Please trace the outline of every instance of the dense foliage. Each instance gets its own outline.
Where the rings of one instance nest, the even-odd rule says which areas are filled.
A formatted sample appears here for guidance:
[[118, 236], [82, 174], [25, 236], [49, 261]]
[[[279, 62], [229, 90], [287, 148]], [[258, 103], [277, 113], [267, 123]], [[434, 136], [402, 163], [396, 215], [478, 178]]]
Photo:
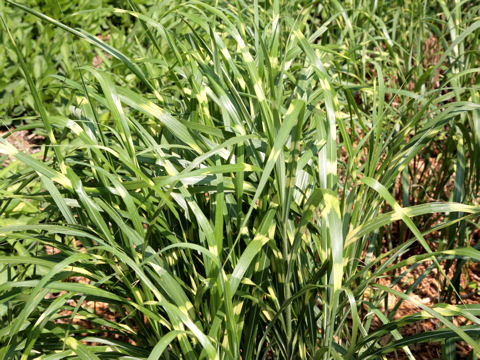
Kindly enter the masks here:
[[[480, 352], [480, 305], [462, 302], [460, 278], [468, 263], [480, 261], [474, 236], [480, 212], [480, 140], [479, 69], [480, 7], [475, 1], [320, 1], [125, 1], [7, 1], [0, 3], [2, 25], [0, 106], [3, 127], [14, 125], [0, 140], [0, 280], [0, 358], [5, 359], [340, 359], [379, 359], [396, 351], [414, 359], [409, 345], [421, 342], [442, 342], [443, 358], [455, 358], [455, 341], [464, 341], [472, 347], [472, 357]], [[412, 296], [422, 277], [400, 292], [394, 286], [421, 264], [427, 264], [424, 276], [435, 270], [443, 285], [435, 305], [429, 308]], [[4, 139], [24, 129], [46, 136], [41, 152], [34, 154], [20, 150]], [[403, 337], [400, 328], [427, 318], [438, 320], [439, 330]], [[398, 318], [394, 316], [403, 301], [414, 303], [419, 312]], [[457, 328], [451, 318], [460, 314], [471, 322]], [[398, 302], [392, 309], [385, 305], [392, 296]], [[391, 278], [391, 287], [377, 281], [381, 278]]]

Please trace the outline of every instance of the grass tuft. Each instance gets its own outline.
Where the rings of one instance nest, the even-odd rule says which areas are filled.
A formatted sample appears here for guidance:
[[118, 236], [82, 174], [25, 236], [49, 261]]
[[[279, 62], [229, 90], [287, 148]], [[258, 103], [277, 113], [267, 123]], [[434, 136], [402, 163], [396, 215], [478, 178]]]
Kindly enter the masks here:
[[[480, 261], [478, 246], [480, 127], [478, 39], [480, 35], [479, 7], [472, 1], [424, 4], [414, 1], [373, 2], [245, 1], [129, 1], [120, 10], [113, 1], [98, 9], [87, 2], [57, 2], [56, 6], [6, 0], [0, 7], [3, 26], [0, 64], [21, 87], [22, 101], [12, 88], [5, 88], [3, 126], [24, 122], [11, 133], [27, 128], [47, 137], [40, 153], [21, 151], [0, 137], [0, 159], [6, 164], [0, 172], [0, 347], [1, 359], [291, 359], [379, 359], [400, 352], [414, 360], [413, 343], [441, 342], [445, 359], [454, 357], [454, 341], [464, 341], [479, 355], [479, 306], [462, 301], [461, 275], [470, 263]], [[443, 282], [434, 306], [427, 306], [414, 295], [422, 278], [399, 290], [398, 284], [407, 283], [414, 269], [423, 264]], [[402, 328], [426, 319], [436, 319], [438, 330], [405, 336]], [[419, 311], [398, 318], [396, 313], [404, 301], [415, 305]], [[48, 44], [55, 57], [39, 54], [29, 43]], [[47, 32], [23, 37], [22, 26]], [[455, 326], [452, 317], [468, 318], [468, 324]]]

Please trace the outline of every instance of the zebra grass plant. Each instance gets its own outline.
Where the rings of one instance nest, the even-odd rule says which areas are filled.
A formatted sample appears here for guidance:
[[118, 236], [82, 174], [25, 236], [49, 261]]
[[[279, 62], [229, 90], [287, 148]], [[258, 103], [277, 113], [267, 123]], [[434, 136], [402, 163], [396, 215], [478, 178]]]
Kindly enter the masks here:
[[[445, 358], [455, 358], [455, 341], [464, 341], [479, 355], [479, 305], [438, 303], [430, 308], [411, 296], [419, 280], [403, 293], [376, 280], [393, 275], [396, 283], [426, 261], [445, 283], [444, 299], [459, 297], [459, 272], [469, 261], [480, 261], [480, 252], [469, 244], [473, 229], [478, 228], [478, 194], [480, 166], [480, 108], [478, 104], [478, 69], [479, 7], [472, 2], [421, 4], [416, 1], [323, 1], [161, 1], [149, 6], [129, 1], [124, 8], [95, 9], [111, 16], [130, 17], [134, 24], [122, 49], [63, 21], [11, 0], [0, 6], [37, 17], [46, 26], [63, 29], [73, 42], [86, 41], [102, 52], [104, 63], [98, 67], [75, 63], [75, 76], [52, 75], [62, 92], [58, 102], [68, 103], [69, 112], [50, 112], [42, 99], [42, 91], [32, 79], [29, 60], [22, 51], [22, 40], [12, 35], [8, 17], [2, 16], [3, 28], [29, 86], [40, 121], [33, 126], [47, 135], [40, 154], [29, 154], [0, 139], [0, 153], [17, 158], [1, 170], [0, 274], [1, 357], [5, 359], [343, 359], [380, 359], [398, 350], [414, 360], [410, 345], [420, 342], [442, 342]], [[442, 328], [426, 333], [403, 337], [401, 327], [425, 319], [437, 319]], [[443, 148], [442, 169], [430, 174], [410, 165], [423, 158], [425, 169], [438, 157], [437, 147]], [[402, 301], [417, 305], [419, 312], [398, 319], [394, 317]], [[438, 58], [431, 64], [424, 45], [433, 37], [439, 43]], [[451, 317], [466, 316], [471, 325], [456, 327]], [[446, 197], [442, 188], [453, 177], [453, 191]], [[435, 249], [427, 238], [433, 231], [439, 234]], [[393, 310], [384, 306], [389, 297], [398, 301]], [[448, 267], [456, 268], [456, 276], [447, 278]], [[410, 249], [421, 247], [423, 254], [411, 255]], [[441, 214], [431, 227], [432, 214]], [[392, 226], [402, 222], [397, 234]]]

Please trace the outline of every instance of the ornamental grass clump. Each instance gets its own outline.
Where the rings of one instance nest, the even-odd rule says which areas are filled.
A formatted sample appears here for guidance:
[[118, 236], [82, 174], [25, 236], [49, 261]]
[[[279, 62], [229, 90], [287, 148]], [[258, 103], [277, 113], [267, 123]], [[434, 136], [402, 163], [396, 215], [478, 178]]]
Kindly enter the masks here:
[[[397, 352], [416, 358], [409, 346], [422, 342], [441, 342], [444, 358], [455, 358], [455, 341], [464, 341], [479, 355], [480, 306], [461, 301], [460, 273], [471, 262], [480, 262], [480, 253], [470, 242], [479, 223], [480, 113], [478, 86], [479, 7], [472, 2], [420, 6], [416, 1], [371, 2], [235, 1], [126, 2], [125, 8], [84, 9], [69, 16], [82, 17], [94, 11], [133, 23], [118, 43], [115, 27], [108, 28], [109, 40], [68, 25], [69, 17], [52, 17], [33, 7], [7, 0], [0, 7], [38, 18], [46, 28], [62, 29], [71, 43], [71, 70], [48, 75], [49, 83], [59, 88], [58, 97], [47, 103], [31, 72], [30, 61], [7, 16], [1, 15], [9, 52], [14, 50], [38, 116], [27, 127], [45, 135], [41, 153], [31, 155], [0, 138], [0, 153], [17, 159], [1, 169], [0, 288], [0, 357], [4, 359], [333, 359], [379, 359]], [[443, 287], [434, 306], [427, 306], [412, 295], [422, 278], [400, 291], [395, 286], [422, 264], [426, 275], [435, 270]], [[427, 318], [437, 321], [439, 329], [405, 337], [401, 328]], [[81, 63], [76, 44], [88, 42], [103, 62]], [[415, 305], [419, 311], [399, 318], [394, 316], [403, 301]], [[471, 323], [457, 327], [451, 318], [461, 315]], [[393, 309], [385, 304], [395, 298]]]

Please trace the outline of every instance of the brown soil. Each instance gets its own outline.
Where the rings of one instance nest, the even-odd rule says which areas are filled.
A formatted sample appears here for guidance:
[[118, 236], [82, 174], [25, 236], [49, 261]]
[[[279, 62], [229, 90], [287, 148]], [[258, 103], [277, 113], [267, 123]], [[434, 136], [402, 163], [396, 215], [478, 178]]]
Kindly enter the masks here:
[[[40, 152], [40, 144], [44, 142], [45, 138], [39, 135], [37, 135], [26, 130], [24, 130], [13, 132], [14, 128], [9, 130], [0, 130], [0, 137], [3, 137], [9, 134], [6, 138], [6, 141], [15, 146], [18, 150], [32, 154]], [[4, 165], [8, 165], [13, 159], [12, 157], [8, 157]]]
[[[431, 307], [440, 302], [446, 302], [439, 297], [442, 286], [438, 270], [434, 268], [420, 283], [410, 295], [415, 300], [427, 306]], [[461, 297], [464, 304], [480, 304], [480, 263], [468, 263], [460, 278]], [[413, 282], [423, 275], [432, 264], [432, 261], [426, 261], [418, 266], [411, 272], [404, 276], [401, 282], [392, 286], [391, 277], [380, 278], [377, 283], [390, 287], [397, 291], [405, 293]], [[416, 359], [429, 360], [442, 358], [441, 343], [419, 343], [409, 347]], [[405, 337], [441, 328], [440, 322], [434, 318], [407, 325], [400, 329], [401, 335]], [[404, 300], [395, 313], [393, 319], [397, 320], [405, 316], [414, 314], [422, 310], [418, 307]], [[468, 358], [473, 350], [465, 342], [457, 342], [456, 347], [457, 358], [462, 359]], [[402, 349], [388, 354], [387, 359], [409, 359]], [[457, 316], [450, 320], [457, 326], [473, 324], [463, 317]], [[399, 299], [390, 295], [387, 300], [387, 311], [393, 310]], [[372, 329], [382, 326], [380, 321], [375, 315], [372, 322]], [[448, 277], [452, 278], [456, 269], [452, 266], [449, 270]], [[418, 248], [413, 250], [412, 255], [424, 253], [425, 252]], [[403, 267], [397, 270], [397, 275], [407, 271], [407, 267]], [[390, 336], [385, 336], [384, 342], [390, 341]], [[432, 243], [431, 246], [434, 250], [436, 246]], [[445, 260], [440, 265], [444, 268]], [[381, 309], [383, 313], [386, 309]]]

